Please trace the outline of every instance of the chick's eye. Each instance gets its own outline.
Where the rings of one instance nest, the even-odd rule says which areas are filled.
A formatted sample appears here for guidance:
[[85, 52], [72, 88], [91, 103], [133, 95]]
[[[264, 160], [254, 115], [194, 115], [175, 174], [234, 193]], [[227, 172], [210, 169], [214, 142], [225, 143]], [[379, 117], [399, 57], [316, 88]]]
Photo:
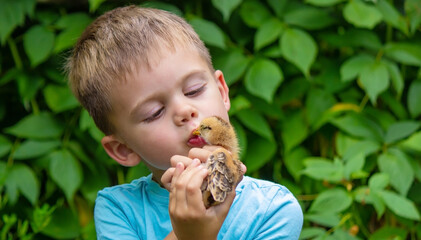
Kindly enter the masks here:
[[205, 89], [205, 85], [202, 85], [198, 87], [193, 89], [193, 90], [189, 91], [183, 95], [188, 96], [195, 96], [200, 94]]
[[143, 121], [148, 122], [152, 122], [152, 121], [157, 119], [162, 115], [164, 111], [164, 107], [161, 107], [158, 111], [154, 112], [151, 116], [148, 117]]

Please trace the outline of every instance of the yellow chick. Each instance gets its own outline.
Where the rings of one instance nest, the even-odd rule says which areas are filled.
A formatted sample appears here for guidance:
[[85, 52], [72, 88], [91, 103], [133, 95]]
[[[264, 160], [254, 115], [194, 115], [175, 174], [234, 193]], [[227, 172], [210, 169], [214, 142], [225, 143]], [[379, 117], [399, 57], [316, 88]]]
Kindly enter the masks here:
[[221, 146], [221, 148], [216, 149], [208, 158], [206, 164], [209, 173], [202, 186], [203, 200], [206, 208], [222, 203], [226, 198], [227, 194], [242, 180], [241, 165], [238, 156], [239, 152], [238, 141], [234, 129], [231, 124], [219, 117], [214, 116], [203, 119], [197, 129], [193, 133], [193, 134], [203, 138], [207, 144]]

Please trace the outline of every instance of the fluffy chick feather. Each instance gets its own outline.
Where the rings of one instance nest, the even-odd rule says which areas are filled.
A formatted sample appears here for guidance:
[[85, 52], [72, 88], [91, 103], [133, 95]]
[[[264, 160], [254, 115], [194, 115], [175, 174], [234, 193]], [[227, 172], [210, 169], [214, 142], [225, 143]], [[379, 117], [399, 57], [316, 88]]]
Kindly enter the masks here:
[[241, 163], [238, 157], [239, 152], [238, 141], [234, 130], [230, 123], [217, 116], [212, 116], [202, 120], [198, 128], [192, 133], [203, 138], [208, 144], [213, 145], [221, 146], [221, 148], [216, 149], [209, 157], [206, 164], [209, 174], [202, 186], [203, 200], [207, 208], [211, 206], [216, 205], [224, 201], [227, 195], [238, 183], [242, 179], [241, 168]]

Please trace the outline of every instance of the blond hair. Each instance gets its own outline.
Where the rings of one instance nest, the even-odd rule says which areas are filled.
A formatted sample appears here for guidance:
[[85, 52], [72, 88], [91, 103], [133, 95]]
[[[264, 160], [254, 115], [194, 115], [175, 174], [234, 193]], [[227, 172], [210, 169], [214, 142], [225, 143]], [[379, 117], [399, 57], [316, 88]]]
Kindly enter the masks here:
[[112, 112], [112, 107], [110, 95], [113, 85], [125, 79], [133, 70], [133, 64], [145, 66], [149, 69], [152, 57], [157, 57], [165, 48], [175, 52], [175, 47], [193, 47], [206, 62], [211, 70], [213, 69], [210, 56], [208, 50], [190, 25], [183, 19], [174, 14], [161, 10], [128, 6], [112, 10], [100, 16], [86, 28], [75, 46], [66, 66], [71, 90], [85, 109], [89, 112], [99, 129], [108, 135], [113, 133], [115, 129], [109, 121], [108, 116]]

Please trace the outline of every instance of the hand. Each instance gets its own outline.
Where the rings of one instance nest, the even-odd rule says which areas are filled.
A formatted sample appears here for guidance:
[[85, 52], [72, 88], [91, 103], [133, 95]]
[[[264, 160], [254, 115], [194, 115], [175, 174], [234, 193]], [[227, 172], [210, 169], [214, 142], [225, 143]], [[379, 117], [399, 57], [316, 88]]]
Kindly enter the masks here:
[[229, 194], [225, 202], [219, 205], [206, 209], [202, 200], [202, 194], [200, 188], [204, 178], [208, 175], [207, 171], [198, 159], [194, 159], [186, 169], [181, 161], [177, 163], [174, 172], [171, 183], [170, 198], [169, 211], [174, 232], [179, 240], [188, 239], [216, 239], [216, 238], [230, 208], [235, 196], [235, 190]]
[[[184, 166], [189, 166], [195, 158], [199, 159], [201, 163], [205, 163], [210, 154], [215, 150], [221, 147], [217, 146], [211, 146], [207, 145], [202, 148], [192, 148], [189, 152], [187, 157], [178, 155], [173, 156], [170, 161], [172, 167], [168, 169], [167, 170], [162, 176], [161, 178], [161, 182], [165, 188], [169, 191], [170, 191], [171, 187], [171, 181], [174, 174], [175, 168], [177, 163], [179, 162], [183, 163]], [[241, 166], [243, 174], [245, 174], [247, 170], [246, 166], [243, 163]]]

